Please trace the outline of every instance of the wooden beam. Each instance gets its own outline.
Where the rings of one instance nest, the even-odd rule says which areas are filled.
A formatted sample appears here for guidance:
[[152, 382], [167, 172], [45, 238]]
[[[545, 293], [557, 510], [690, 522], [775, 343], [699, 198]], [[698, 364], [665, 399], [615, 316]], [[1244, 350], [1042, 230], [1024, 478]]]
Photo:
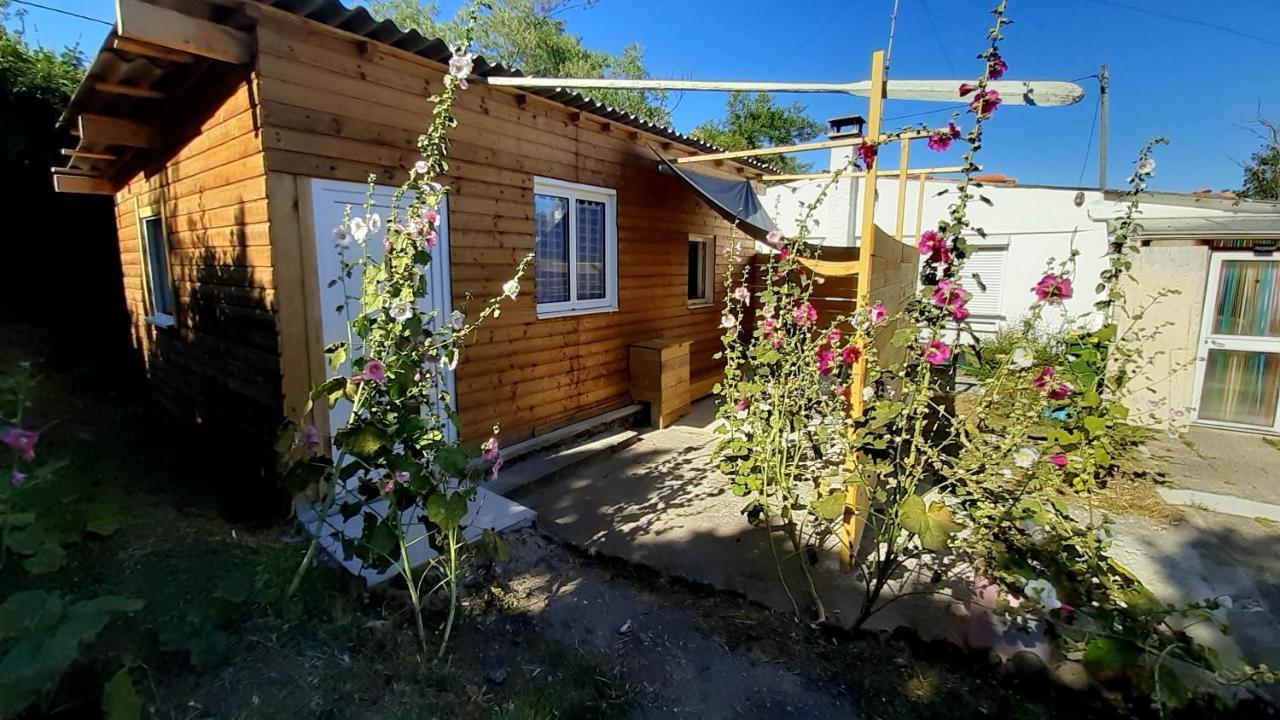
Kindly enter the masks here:
[[64, 193], [110, 195], [114, 195], [114, 189], [108, 180], [101, 178], [89, 177], [77, 175], [70, 175], [55, 173], [53, 179], [55, 192]]
[[515, 100], [517, 107], [522, 109], [525, 108], [528, 102], [528, 96], [522, 93], [515, 95]]
[[[767, 182], [777, 182], [816, 179], [831, 179], [836, 173], [828, 172], [816, 173], [764, 175], [759, 180]], [[963, 172], [965, 166], [946, 166], [942, 167], [908, 169], [906, 174], [911, 177]], [[849, 173], [842, 173], [840, 177], [857, 178], [865, 177], [865, 172], [853, 172]]]
[[113, 83], [102, 81], [94, 81], [93, 87], [98, 91], [148, 99], [161, 99], [165, 97], [164, 93], [147, 88], [136, 86]]
[[118, 36], [112, 39], [112, 47], [116, 50], [173, 62], [184, 63], [193, 63], [196, 57], [189, 53]]
[[570, 123], [577, 125], [582, 119], [582, 113], [574, 111], [569, 113], [569, 119]]
[[226, 26], [147, 3], [142, 0], [116, 0], [117, 17], [116, 31], [119, 36], [234, 64], [246, 64], [251, 60], [253, 48], [250, 34]]
[[[865, 137], [855, 137], [792, 145], [785, 145], [754, 149], [706, 154], [683, 158], [679, 158], [674, 162], [681, 163], [705, 162], [716, 160], [731, 159], [790, 153], [832, 148], [862, 145], [867, 141]], [[929, 137], [939, 131], [918, 132], [906, 133], [899, 137], [906, 139], [916, 139]], [[869, 131], [867, 136], [873, 136]], [[874, 136], [878, 137], [878, 132]]]
[[81, 158], [93, 160], [105, 160], [109, 161], [118, 159], [116, 155], [104, 152], [65, 148], [61, 150], [62, 155], [75, 158]]
[[603, 122], [600, 127], [601, 132], [608, 134], [612, 131], [612, 124], [607, 122]]
[[50, 168], [50, 171], [55, 174], [61, 174], [94, 177], [102, 177], [100, 171], [86, 168], [69, 167], [59, 167], [55, 166]]
[[161, 146], [160, 133], [154, 128], [135, 121], [98, 115], [83, 114], [78, 117], [79, 134], [81, 138], [95, 144], [104, 146], [117, 145], [146, 148], [157, 148]]

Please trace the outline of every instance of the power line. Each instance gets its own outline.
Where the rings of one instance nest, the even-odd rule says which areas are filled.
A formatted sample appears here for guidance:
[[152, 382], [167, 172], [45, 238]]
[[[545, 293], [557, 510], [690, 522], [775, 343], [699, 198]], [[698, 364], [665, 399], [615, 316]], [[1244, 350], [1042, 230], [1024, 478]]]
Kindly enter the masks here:
[[68, 16], [109, 26], [114, 26], [114, 23], [97, 18], [58, 8], [45, 5], [27, 0], [11, 0], [12, 2]]
[[952, 75], [956, 75], [956, 70], [946, 49], [945, 45], [929, 10], [927, 0], [920, 0], [919, 4], [921, 5], [935, 40], [943, 56], [945, 62]]
[[1272, 46], [1280, 47], [1280, 41], [1270, 39], [1248, 33], [1226, 26], [1158, 11], [1113, 0], [1088, 0], [1095, 3], [1128, 10], [1162, 18], [1167, 20], [1199, 26], [1224, 32]]
[[1082, 184], [1084, 175], [1087, 168], [1089, 158], [1091, 153], [1092, 145], [1097, 124], [1099, 110], [1101, 98], [1101, 93], [1095, 97], [1095, 106], [1089, 134], [1078, 179], [1076, 184], [1078, 188]]
[[935, 114], [945, 112], [950, 112], [967, 107], [966, 103], [957, 105], [931, 110], [912, 113], [885, 118], [886, 123], [888, 121]]

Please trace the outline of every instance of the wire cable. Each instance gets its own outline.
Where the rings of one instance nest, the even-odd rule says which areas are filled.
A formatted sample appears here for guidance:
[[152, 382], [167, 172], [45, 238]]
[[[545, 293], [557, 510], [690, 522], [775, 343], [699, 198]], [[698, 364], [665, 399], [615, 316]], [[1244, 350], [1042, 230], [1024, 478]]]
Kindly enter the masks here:
[[27, 0], [10, 0], [16, 4], [24, 5], [68, 16], [113, 27], [114, 23], [97, 18], [58, 8], [45, 5]]
[[1090, 125], [1090, 130], [1077, 183], [1077, 187], [1082, 184], [1084, 175], [1088, 166], [1088, 162], [1091, 152], [1092, 144], [1097, 125], [1101, 96], [1100, 92], [1095, 98], [1095, 106], [1093, 116], [1093, 120]]
[[1158, 11], [1113, 0], [1089, 0], [1090, 2], [1128, 10], [1153, 16], [1176, 22], [1194, 25], [1229, 33], [1261, 43], [1273, 46], [1280, 47], [1280, 41], [1270, 39], [1248, 33], [1226, 26]]
[[933, 35], [950, 73], [954, 76], [956, 71], [945, 45], [929, 10], [927, 0], [919, 0]]

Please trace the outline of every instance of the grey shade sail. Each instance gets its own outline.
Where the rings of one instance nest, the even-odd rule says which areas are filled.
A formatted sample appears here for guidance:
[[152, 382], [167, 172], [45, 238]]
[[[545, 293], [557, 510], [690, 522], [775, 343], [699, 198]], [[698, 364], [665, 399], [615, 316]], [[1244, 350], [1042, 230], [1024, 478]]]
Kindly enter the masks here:
[[771, 231], [776, 229], [774, 222], [765, 210], [750, 181], [719, 178], [683, 169], [663, 156], [651, 146], [662, 167], [686, 181], [716, 212], [754, 239], [761, 240]]

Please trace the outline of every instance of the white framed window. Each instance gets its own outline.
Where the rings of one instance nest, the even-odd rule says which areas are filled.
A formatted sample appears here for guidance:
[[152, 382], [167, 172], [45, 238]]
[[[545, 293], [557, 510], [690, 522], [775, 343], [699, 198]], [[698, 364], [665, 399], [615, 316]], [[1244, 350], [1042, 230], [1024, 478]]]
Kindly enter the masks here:
[[618, 310], [617, 277], [617, 249], [616, 190], [551, 179], [534, 177], [535, 258], [535, 288], [537, 315], [542, 318], [596, 312]]
[[715, 265], [715, 245], [714, 238], [710, 236], [690, 234], [688, 238], [688, 260], [687, 271], [688, 283], [687, 302], [689, 307], [708, 306], [714, 302]]
[[144, 265], [145, 296], [148, 307], [147, 321], [155, 326], [168, 327], [175, 324], [175, 294], [170, 270], [168, 242], [163, 217], [156, 207], [138, 207], [138, 229]]

